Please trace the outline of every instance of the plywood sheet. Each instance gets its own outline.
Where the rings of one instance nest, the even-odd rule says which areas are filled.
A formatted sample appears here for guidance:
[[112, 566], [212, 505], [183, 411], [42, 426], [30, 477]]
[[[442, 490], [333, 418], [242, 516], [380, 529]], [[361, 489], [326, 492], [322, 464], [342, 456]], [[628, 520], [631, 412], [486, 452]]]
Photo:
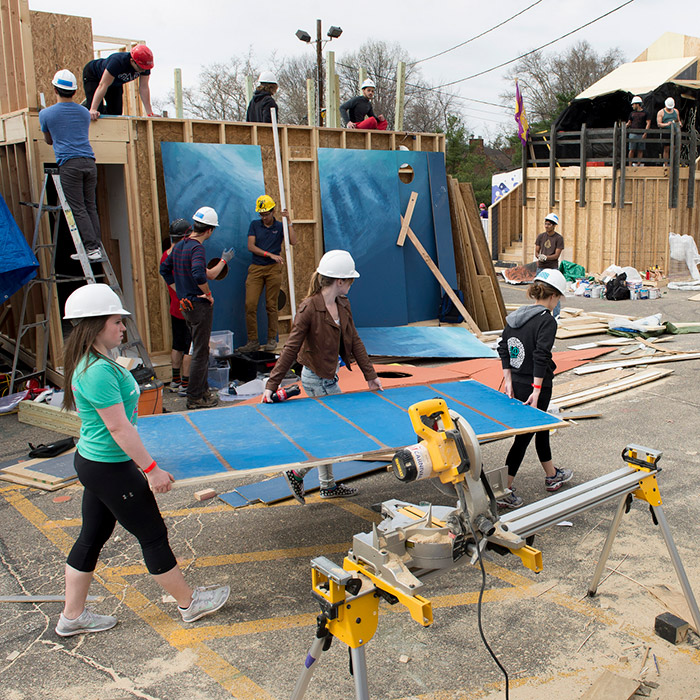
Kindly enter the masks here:
[[[444, 277], [454, 290], [458, 287], [455, 266], [455, 260], [452, 229], [450, 217], [448, 192], [446, 176], [445, 157], [444, 153], [427, 153], [426, 156], [429, 170], [431, 203], [437, 252], [436, 262]], [[415, 226], [411, 226], [415, 232]]]
[[479, 340], [466, 328], [441, 326], [437, 327], [417, 326], [402, 326], [392, 328], [370, 327], [358, 328], [358, 332], [370, 356], [397, 357], [448, 358], [461, 358], [470, 357], [475, 358], [496, 357], [496, 353]]
[[[229, 273], [224, 280], [211, 282], [211, 288], [215, 299], [213, 321], [213, 330], [233, 330], [235, 345], [244, 344], [246, 335], [244, 302], [247, 271], [252, 258], [247, 249], [247, 235], [251, 219], [255, 216], [255, 201], [264, 190], [260, 147], [245, 145], [177, 143], [161, 142], [169, 220], [180, 218], [190, 219], [200, 206], [212, 206], [218, 213], [220, 224], [205, 245], [207, 259], [220, 256], [223, 249], [233, 247], [236, 253], [229, 265]], [[260, 330], [266, 329], [266, 316], [262, 313], [258, 320]]]

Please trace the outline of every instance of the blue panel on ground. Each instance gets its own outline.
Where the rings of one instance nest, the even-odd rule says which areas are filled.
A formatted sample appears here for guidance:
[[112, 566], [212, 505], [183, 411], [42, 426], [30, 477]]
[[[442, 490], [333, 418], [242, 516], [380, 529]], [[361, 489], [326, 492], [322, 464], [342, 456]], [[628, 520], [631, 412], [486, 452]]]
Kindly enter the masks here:
[[325, 249], [345, 249], [352, 254], [361, 277], [355, 282], [349, 295], [356, 325], [401, 325], [408, 322], [403, 251], [395, 244], [401, 227], [398, 188], [398, 170], [395, 152], [345, 149], [318, 149], [318, 157]]
[[[410, 227], [433, 261], [438, 262], [434, 230], [429, 177], [426, 152], [396, 152], [397, 167], [406, 164], [413, 168], [413, 178], [409, 184], [399, 180], [400, 210], [403, 216], [408, 205], [411, 193], [415, 191], [418, 195], [412, 217]], [[406, 279], [406, 293], [408, 313], [408, 322], [412, 322], [437, 318], [441, 297], [439, 283], [411, 241], [407, 239], [403, 247]]]
[[225, 502], [235, 508], [243, 507], [251, 504], [246, 498], [238, 493], [234, 489], [234, 491], [227, 493], [223, 494], [219, 494], [218, 497]]
[[47, 459], [42, 462], [34, 464], [28, 468], [34, 471], [60, 478], [68, 478], [76, 475], [74, 464], [75, 452], [69, 452], [56, 457]]
[[[314, 459], [322, 459], [381, 449], [381, 445], [362, 434], [342, 418], [331, 411], [323, 404], [313, 399], [302, 399], [275, 404], [260, 404], [256, 408], [287, 435], [291, 436], [300, 447], [312, 455]], [[331, 396], [324, 399], [331, 409], [337, 396]], [[289, 460], [277, 459], [276, 464], [282, 464]]]
[[376, 327], [372, 328], [362, 327], [357, 329], [369, 355], [380, 356], [442, 358], [490, 358], [497, 357], [497, 353], [489, 348], [464, 327], [444, 327], [403, 326], [391, 328]]
[[[223, 249], [233, 247], [237, 253], [229, 264], [229, 273], [224, 280], [211, 282], [211, 287], [215, 300], [213, 322], [213, 330], [233, 330], [235, 345], [245, 344], [246, 334], [244, 303], [247, 270], [252, 259], [247, 247], [247, 235], [250, 222], [255, 217], [255, 201], [265, 190], [260, 146], [245, 145], [162, 142], [161, 146], [169, 219], [184, 218], [189, 220], [200, 206], [211, 206], [218, 212], [220, 225], [205, 244], [207, 260], [220, 256]], [[266, 315], [259, 315], [262, 326], [266, 326]]]
[[361, 392], [363, 393], [351, 393], [330, 397], [333, 398], [332, 408], [340, 413], [350, 421], [389, 447], [403, 446], [412, 442], [415, 434], [404, 410], [388, 403], [382, 398], [382, 394]]
[[194, 423], [232, 468], [237, 470], [261, 468], [270, 465], [290, 463], [307, 460], [306, 455], [296, 447], [280, 431], [258, 412], [259, 406], [241, 406], [214, 410], [189, 413], [189, 418]]
[[[250, 503], [258, 501], [268, 504], [287, 499], [292, 497], [289, 486], [285, 478], [281, 476], [252, 484], [237, 487], [233, 493], [237, 493]], [[336, 482], [360, 476], [386, 467], [386, 462], [351, 461], [333, 464], [333, 471]], [[304, 477], [304, 487], [307, 494], [319, 489], [318, 471], [314, 469]]]
[[[406, 409], [417, 402], [444, 396], [440, 396], [438, 388], [441, 384], [434, 384], [421, 387], [402, 387], [388, 390], [384, 392], [385, 397]], [[488, 434], [504, 430], [503, 425], [468, 408], [446, 398], [447, 406], [457, 411], [468, 421], [477, 435]], [[450, 389], [455, 386], [456, 382], [446, 383]], [[410, 421], [406, 415], [406, 421], [410, 426]], [[500, 393], [489, 389], [496, 394]]]
[[437, 263], [439, 268], [449, 285], [454, 289], [458, 287], [457, 283], [453, 237], [451, 226], [444, 153], [439, 152], [426, 153], [428, 163], [431, 199], [435, 236], [437, 247]]
[[163, 414], [139, 418], [138, 432], [146, 448], [162, 469], [171, 472], [176, 479], [188, 478], [220, 473], [226, 470], [198, 433], [187, 421], [183, 415], [173, 414]]
[[468, 380], [463, 382], [437, 383], [432, 385], [435, 389], [448, 395], [493, 417], [502, 424], [498, 429], [509, 428], [524, 428], [559, 423], [560, 419], [550, 414], [541, 411], [482, 384], [475, 380]]

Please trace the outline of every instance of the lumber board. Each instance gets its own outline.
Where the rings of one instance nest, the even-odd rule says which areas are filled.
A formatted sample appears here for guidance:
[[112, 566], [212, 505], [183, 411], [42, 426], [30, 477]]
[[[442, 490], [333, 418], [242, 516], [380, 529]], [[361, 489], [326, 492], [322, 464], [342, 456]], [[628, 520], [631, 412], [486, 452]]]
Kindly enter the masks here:
[[698, 633], [693, 617], [685, 597], [681, 592], [666, 585], [662, 584], [645, 587], [648, 592], [655, 598], [670, 612], [686, 621], [695, 632]]
[[503, 329], [505, 325], [505, 319], [502, 315], [496, 299], [496, 291], [492, 279], [487, 275], [478, 275], [477, 277], [484, 307], [488, 321], [488, 330], [496, 330]]
[[43, 482], [0, 471], [0, 480], [20, 485], [31, 487], [50, 492], [55, 491], [70, 485], [78, 480], [76, 475], [75, 479], [54, 484], [50, 484]]
[[581, 327], [573, 329], [570, 329], [560, 326], [557, 330], [556, 337], [558, 339], [565, 339], [588, 335], [594, 335], [606, 333], [608, 329], [607, 326], [592, 327]]
[[25, 463], [18, 463], [18, 464], [3, 468], [2, 473], [20, 477], [50, 485], [58, 484], [74, 480], [78, 477], [74, 474], [66, 477], [60, 477], [37, 471], [25, 466]]
[[402, 223], [397, 242], [397, 246], [403, 246], [405, 242], [406, 237], [418, 196], [417, 192], [413, 191], [410, 196], [406, 211], [402, 219]]
[[[10, 603], [14, 602], [19, 603], [31, 603], [54, 602], [65, 602], [65, 595], [4, 595], [0, 597], [0, 603]], [[99, 602], [104, 600], [104, 596], [87, 595], [86, 601], [91, 602]]]
[[641, 684], [640, 681], [619, 676], [606, 669], [603, 673], [584, 694], [580, 696], [580, 700], [629, 700], [632, 695], [638, 690]]
[[630, 367], [635, 366], [696, 359], [700, 359], [700, 353], [686, 353], [681, 355], [665, 356], [652, 356], [640, 358], [628, 358], [599, 363], [591, 363], [585, 366], [576, 368], [572, 371], [577, 374], [588, 374], [605, 370], [617, 367]]
[[552, 401], [555, 402], [560, 398], [589, 389], [632, 376], [636, 373], [633, 369], [627, 370], [610, 369], [606, 371], [598, 374], [575, 377], [563, 382], [555, 381], [553, 388], [553, 396]]
[[567, 408], [608, 396], [669, 376], [674, 371], [669, 369], [665, 370], [655, 370], [655, 369], [585, 390], [563, 396], [553, 399], [551, 403], [561, 408]]
[[448, 192], [450, 204], [450, 211], [451, 223], [453, 234], [453, 243], [455, 254], [455, 262], [458, 285], [464, 296], [466, 306], [474, 314], [475, 303], [473, 298], [474, 292], [472, 285], [468, 283], [469, 278], [467, 258], [468, 253], [464, 245], [461, 228], [462, 224], [459, 217], [454, 199], [451, 182], [452, 178], [448, 177]]
[[73, 437], [79, 437], [81, 421], [76, 411], [64, 411], [60, 408], [43, 403], [35, 403], [31, 401], [22, 401], [19, 405], [18, 418], [19, 422], [44, 428]]
[[475, 335], [479, 336], [481, 332], [479, 327], [475, 322], [459, 298], [451, 287], [427, 252], [409, 226], [407, 228], [407, 235], [429, 268], [452, 301], [457, 309], [463, 317], [464, 321]]

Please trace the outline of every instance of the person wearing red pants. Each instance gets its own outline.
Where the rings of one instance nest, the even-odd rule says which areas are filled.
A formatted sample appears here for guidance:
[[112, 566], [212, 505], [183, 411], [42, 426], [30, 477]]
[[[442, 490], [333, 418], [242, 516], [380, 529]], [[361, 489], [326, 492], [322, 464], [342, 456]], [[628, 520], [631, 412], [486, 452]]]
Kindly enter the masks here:
[[376, 87], [375, 83], [370, 79], [366, 79], [362, 84], [361, 88], [362, 94], [350, 99], [341, 105], [339, 109], [347, 128], [354, 129], [386, 130], [389, 125], [383, 114], [375, 117], [371, 101], [374, 96]]

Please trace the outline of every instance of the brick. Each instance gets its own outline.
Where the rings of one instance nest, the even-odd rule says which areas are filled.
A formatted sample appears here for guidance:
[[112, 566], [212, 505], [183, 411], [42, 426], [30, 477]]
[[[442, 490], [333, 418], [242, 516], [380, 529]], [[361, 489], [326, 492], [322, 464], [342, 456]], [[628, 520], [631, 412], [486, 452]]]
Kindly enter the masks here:
[[199, 491], [194, 494], [195, 499], [199, 501], [207, 500], [217, 496], [217, 492], [213, 489], [210, 488]]
[[685, 621], [669, 612], [665, 612], [657, 616], [655, 620], [655, 633], [663, 639], [675, 645], [683, 642], [686, 638], [689, 628], [689, 624]]

